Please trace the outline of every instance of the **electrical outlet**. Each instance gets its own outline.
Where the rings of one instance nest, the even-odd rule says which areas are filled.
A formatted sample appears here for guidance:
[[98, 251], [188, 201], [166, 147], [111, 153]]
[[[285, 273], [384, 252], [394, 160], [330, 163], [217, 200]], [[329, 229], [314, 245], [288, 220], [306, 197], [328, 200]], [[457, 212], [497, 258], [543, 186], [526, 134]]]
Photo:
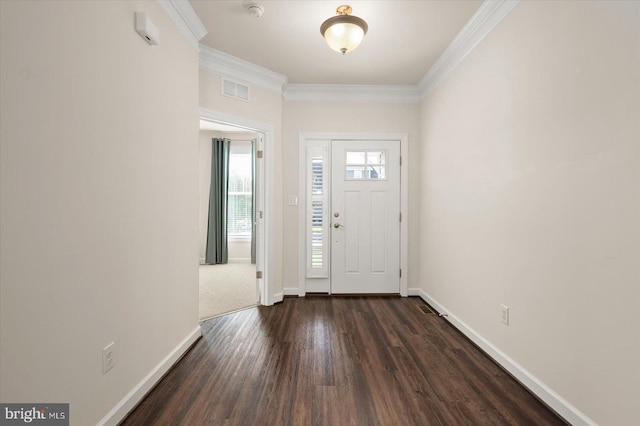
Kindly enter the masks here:
[[103, 374], [105, 374], [111, 369], [115, 366], [115, 342], [111, 342], [110, 344], [103, 348], [102, 353]]
[[509, 325], [509, 307], [503, 304], [501, 304], [501, 320], [505, 325]]

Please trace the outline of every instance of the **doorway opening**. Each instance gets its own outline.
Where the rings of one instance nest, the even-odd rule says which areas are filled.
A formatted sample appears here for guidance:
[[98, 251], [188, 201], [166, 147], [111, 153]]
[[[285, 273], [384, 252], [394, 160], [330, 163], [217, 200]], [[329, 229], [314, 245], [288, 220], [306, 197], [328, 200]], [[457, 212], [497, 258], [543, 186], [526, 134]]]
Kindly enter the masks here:
[[206, 108], [199, 108], [200, 121], [221, 125], [230, 126], [236, 130], [254, 133], [259, 135], [256, 156], [260, 159], [256, 162], [255, 195], [256, 215], [255, 219], [256, 229], [254, 234], [255, 242], [255, 263], [256, 267], [255, 282], [259, 304], [267, 306], [273, 305], [276, 299], [271, 287], [271, 276], [273, 269], [273, 258], [269, 255], [273, 250], [273, 238], [271, 234], [274, 227], [275, 217], [271, 214], [273, 201], [272, 184], [271, 180], [274, 175], [274, 152], [275, 130], [272, 125]]
[[[203, 320], [257, 305], [260, 299], [260, 293], [256, 277], [256, 230], [255, 213], [257, 209], [255, 183], [257, 183], [256, 148], [263, 136], [258, 133], [234, 126], [209, 121], [201, 120], [200, 125], [199, 168], [199, 319]], [[224, 167], [216, 160], [218, 148], [217, 144], [224, 144]], [[217, 185], [222, 185], [226, 188], [223, 194], [211, 188]], [[210, 245], [217, 246], [218, 252], [213, 255]], [[223, 209], [213, 208], [216, 203], [222, 203]], [[224, 174], [224, 184], [218, 180]]]

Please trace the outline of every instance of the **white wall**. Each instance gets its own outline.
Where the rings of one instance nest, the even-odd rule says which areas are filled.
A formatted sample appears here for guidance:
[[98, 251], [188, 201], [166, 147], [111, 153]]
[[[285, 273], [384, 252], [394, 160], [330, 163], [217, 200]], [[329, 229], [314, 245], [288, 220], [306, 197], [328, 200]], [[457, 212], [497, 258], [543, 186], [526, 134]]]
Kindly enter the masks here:
[[[198, 329], [198, 62], [197, 53], [156, 1], [105, 2], [1, 1], [0, 6], [0, 86], [1, 90], [0, 135], [0, 294], [0, 401], [5, 402], [70, 402], [72, 426], [96, 424], [188, 336]], [[161, 30], [161, 45], [151, 47], [134, 31], [134, 11], [143, 11]], [[102, 348], [114, 340], [116, 365], [108, 374], [102, 375]]]
[[[300, 133], [316, 132], [357, 133], [407, 133], [409, 137], [409, 152], [404, 156], [408, 161], [410, 175], [408, 184], [409, 198], [408, 226], [409, 230], [408, 288], [419, 287], [419, 220], [419, 185], [420, 131], [419, 116], [420, 108], [419, 104], [382, 104], [284, 102], [284, 109], [283, 169], [284, 195], [286, 200], [290, 195], [297, 196], [299, 176], [298, 152]], [[287, 231], [283, 234], [284, 248], [284, 258], [288, 260], [284, 272], [285, 288], [298, 289], [298, 262], [304, 262], [305, 247], [299, 247], [298, 210], [301, 206], [286, 206], [284, 212], [284, 221]]]
[[[208, 226], [209, 197], [210, 193], [211, 171], [211, 162], [212, 138], [227, 138], [231, 140], [251, 140], [260, 136], [256, 133], [246, 132], [225, 132], [205, 130], [200, 130], [199, 149], [199, 255], [200, 263], [204, 263], [206, 254], [206, 246]], [[231, 241], [228, 242], [228, 256], [230, 262], [246, 261], [250, 262], [251, 258], [251, 241]]]
[[[445, 308], [596, 423], [603, 425], [633, 425], [640, 419], [640, 322], [637, 315], [640, 298], [640, 2], [530, 2], [524, 1], [501, 23], [424, 103], [421, 116], [423, 136], [421, 222], [421, 281], [423, 290]], [[510, 326], [500, 323], [499, 303], [510, 306]]]

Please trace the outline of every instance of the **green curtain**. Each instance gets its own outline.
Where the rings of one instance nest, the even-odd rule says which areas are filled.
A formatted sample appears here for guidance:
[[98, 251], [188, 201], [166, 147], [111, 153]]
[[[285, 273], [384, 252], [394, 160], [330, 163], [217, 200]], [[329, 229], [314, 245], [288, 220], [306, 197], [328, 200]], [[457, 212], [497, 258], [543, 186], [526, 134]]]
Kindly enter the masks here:
[[208, 227], [206, 253], [205, 262], [208, 264], [226, 264], [228, 260], [227, 233], [227, 224], [228, 218], [227, 214], [228, 192], [230, 139], [224, 139], [214, 138], [212, 141], [212, 159]]
[[256, 200], [256, 172], [257, 150], [257, 140], [253, 138], [252, 143], [252, 153], [251, 157], [252, 165], [252, 220], [251, 245], [251, 263], [256, 265], [256, 209], [257, 205]]

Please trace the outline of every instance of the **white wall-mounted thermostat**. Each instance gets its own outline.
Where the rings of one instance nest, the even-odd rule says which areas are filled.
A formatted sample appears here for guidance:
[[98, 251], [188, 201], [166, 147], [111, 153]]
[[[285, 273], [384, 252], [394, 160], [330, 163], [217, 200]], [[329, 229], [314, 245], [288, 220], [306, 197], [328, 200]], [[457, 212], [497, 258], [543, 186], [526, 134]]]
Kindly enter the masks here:
[[149, 19], [144, 13], [140, 12], [135, 12], [135, 28], [138, 33], [143, 37], [148, 44], [153, 45], [159, 45], [159, 30]]

